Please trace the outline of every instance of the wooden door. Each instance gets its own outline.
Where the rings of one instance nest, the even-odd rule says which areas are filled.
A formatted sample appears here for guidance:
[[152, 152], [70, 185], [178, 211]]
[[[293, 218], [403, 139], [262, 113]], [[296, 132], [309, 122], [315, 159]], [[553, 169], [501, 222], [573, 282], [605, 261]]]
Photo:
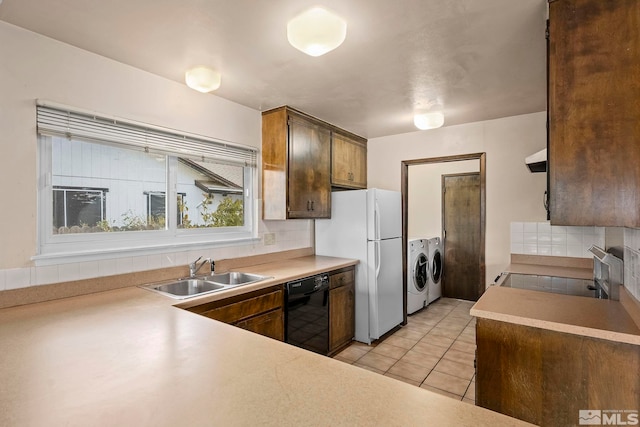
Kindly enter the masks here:
[[310, 122], [292, 117], [289, 120], [289, 148], [288, 197], [288, 218], [329, 218], [331, 213], [330, 206], [331, 189], [330, 180], [330, 131]]
[[480, 173], [475, 173], [442, 175], [442, 196], [444, 247], [444, 265], [442, 281], [443, 297], [464, 299], [476, 301], [484, 291], [483, 269], [481, 267], [481, 202]]

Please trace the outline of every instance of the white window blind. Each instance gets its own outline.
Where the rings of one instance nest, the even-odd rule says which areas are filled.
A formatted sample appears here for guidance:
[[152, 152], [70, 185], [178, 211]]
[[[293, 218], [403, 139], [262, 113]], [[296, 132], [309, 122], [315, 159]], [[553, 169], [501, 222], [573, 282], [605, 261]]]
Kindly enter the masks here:
[[38, 101], [37, 106], [37, 130], [40, 135], [58, 136], [86, 141], [120, 145], [124, 145], [130, 148], [137, 148], [146, 152], [173, 155], [203, 161], [210, 161], [218, 163], [256, 167], [257, 149], [252, 147], [190, 135], [180, 133], [167, 129], [117, 118], [112, 118], [69, 108], [46, 102]]

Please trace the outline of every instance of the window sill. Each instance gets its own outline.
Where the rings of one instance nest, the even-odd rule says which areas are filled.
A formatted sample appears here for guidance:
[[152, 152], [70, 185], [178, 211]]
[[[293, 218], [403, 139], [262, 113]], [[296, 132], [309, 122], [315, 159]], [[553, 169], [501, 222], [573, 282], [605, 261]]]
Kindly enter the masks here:
[[93, 261], [160, 254], [168, 252], [179, 252], [191, 250], [196, 250], [204, 248], [216, 248], [228, 246], [235, 246], [241, 244], [247, 244], [260, 241], [261, 239], [257, 237], [246, 237], [226, 240], [157, 244], [134, 247], [90, 250], [59, 252], [40, 254], [30, 257], [36, 266], [43, 266]]

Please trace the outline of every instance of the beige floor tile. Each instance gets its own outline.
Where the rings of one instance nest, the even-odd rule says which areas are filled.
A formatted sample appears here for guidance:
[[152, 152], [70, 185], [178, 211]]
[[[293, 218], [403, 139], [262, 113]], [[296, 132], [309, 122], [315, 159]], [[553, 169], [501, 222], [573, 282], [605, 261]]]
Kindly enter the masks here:
[[464, 364], [472, 366], [474, 365], [475, 355], [470, 353], [467, 353], [456, 350], [449, 349], [443, 356], [443, 358]]
[[343, 363], [352, 364], [353, 362], [352, 360], [346, 359], [338, 355], [337, 355], [332, 358], [334, 359], [343, 362]]
[[462, 396], [457, 395], [453, 393], [447, 392], [434, 387], [432, 387], [423, 383], [420, 387], [438, 394], [457, 400], [461, 400]]
[[375, 368], [370, 366], [364, 365], [358, 362], [357, 362], [352, 365], [381, 375], [384, 375], [385, 371]]
[[476, 345], [476, 341], [475, 334], [474, 335], [463, 333], [456, 338], [456, 341], [463, 342]]
[[392, 335], [384, 340], [383, 344], [384, 343], [407, 349], [411, 348], [417, 343], [419, 339], [411, 339], [400, 337], [398, 337], [394, 335]]
[[410, 323], [409, 323], [402, 329], [406, 329], [415, 332], [423, 334], [423, 335], [429, 332], [433, 327], [433, 325], [428, 325], [419, 323], [411, 322]]
[[412, 340], [416, 340], [416, 342], [422, 338], [425, 334], [425, 333], [409, 329], [407, 328], [409, 327], [403, 327], [403, 328], [392, 335], [393, 336], [395, 336], [405, 338]]
[[404, 348], [395, 346], [384, 342], [372, 349], [372, 353], [377, 353], [398, 360], [406, 354], [408, 350]]
[[451, 330], [445, 328], [441, 328], [438, 324], [427, 334], [432, 335], [438, 335], [454, 339], [460, 334], [460, 332]]
[[351, 346], [368, 352], [369, 351], [373, 349], [373, 348], [379, 343], [375, 342], [371, 344], [367, 344], [356, 341], [353, 341], [351, 345]]
[[475, 382], [471, 382], [464, 396], [462, 397], [473, 400], [475, 403], [475, 386], [476, 386]]
[[441, 347], [423, 342], [419, 342], [410, 350], [412, 350], [429, 355], [441, 358], [448, 349]]
[[467, 353], [470, 353], [475, 355], [476, 347], [475, 343], [469, 343], [458, 340], [451, 345], [451, 350], [455, 350]]
[[430, 386], [458, 395], [462, 398], [468, 387], [471, 382], [454, 376], [439, 372], [434, 370], [428, 375], [423, 384]]
[[457, 324], [453, 322], [448, 322], [444, 320], [439, 323], [436, 327], [440, 329], [444, 329], [452, 331], [457, 333], [458, 334], [462, 333], [465, 328], [465, 325], [459, 324]]
[[429, 326], [433, 327], [434, 326], [439, 322], [442, 320], [441, 316], [434, 316], [430, 317], [426, 316], [420, 316], [422, 317], [410, 318], [408, 320], [408, 324], [410, 325], [414, 324], [415, 325]]
[[475, 400], [472, 400], [467, 398], [463, 398], [462, 401], [466, 403], [468, 403], [475, 406], [476, 403]]
[[399, 361], [390, 368], [387, 372], [388, 373], [409, 379], [415, 381], [422, 382], [427, 376], [431, 371], [431, 369], [426, 367], [410, 363]]
[[431, 355], [412, 350], [410, 350], [399, 360], [402, 362], [418, 365], [431, 369], [440, 361], [440, 357], [438, 356]]
[[464, 364], [446, 359], [442, 358], [434, 368], [436, 371], [444, 373], [461, 378], [470, 382], [475, 373], [475, 367]]
[[394, 364], [397, 362], [397, 359], [391, 358], [377, 353], [369, 352], [356, 361], [358, 365], [363, 365], [371, 367], [379, 370], [385, 372]]
[[432, 335], [428, 334], [419, 341], [419, 342], [438, 346], [443, 347], [448, 349], [454, 342], [453, 338], [446, 337], [438, 335]]
[[411, 379], [401, 377], [388, 372], [384, 374], [384, 375], [391, 378], [410, 384], [414, 386], [420, 386], [420, 382], [411, 380]]
[[351, 362], [352, 363], [356, 361], [369, 352], [369, 350], [363, 349], [356, 345], [353, 344], [348, 347], [336, 355], [336, 356]]

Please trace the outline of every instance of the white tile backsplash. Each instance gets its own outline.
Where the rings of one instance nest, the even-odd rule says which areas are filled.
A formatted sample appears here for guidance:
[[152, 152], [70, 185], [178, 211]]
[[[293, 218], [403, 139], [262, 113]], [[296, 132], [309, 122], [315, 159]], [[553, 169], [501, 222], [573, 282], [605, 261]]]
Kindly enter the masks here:
[[563, 256], [585, 258], [591, 258], [592, 254], [588, 252], [588, 248], [594, 244], [603, 248], [605, 244], [604, 227], [553, 226], [548, 222], [511, 222], [511, 253], [518, 254], [554, 256]]

